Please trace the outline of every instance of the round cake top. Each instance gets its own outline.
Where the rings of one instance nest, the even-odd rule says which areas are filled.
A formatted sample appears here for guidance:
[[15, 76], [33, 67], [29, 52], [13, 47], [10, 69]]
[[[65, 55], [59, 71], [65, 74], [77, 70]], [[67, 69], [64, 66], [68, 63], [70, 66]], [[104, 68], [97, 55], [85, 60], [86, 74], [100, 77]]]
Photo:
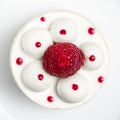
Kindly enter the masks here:
[[42, 15], [39, 17], [34, 19], [24, 26], [20, 31], [16, 37], [13, 43], [11, 51], [11, 66], [14, 78], [17, 84], [22, 91], [31, 99], [35, 102], [41, 105], [51, 108], [55, 108], [59, 109], [70, 108], [75, 107], [87, 102], [90, 99], [97, 93], [103, 84], [106, 79], [107, 74], [109, 65], [109, 59], [106, 44], [98, 30], [94, 25], [83, 17], [73, 13], [69, 12], [61, 11], [57, 12], [53, 12]]

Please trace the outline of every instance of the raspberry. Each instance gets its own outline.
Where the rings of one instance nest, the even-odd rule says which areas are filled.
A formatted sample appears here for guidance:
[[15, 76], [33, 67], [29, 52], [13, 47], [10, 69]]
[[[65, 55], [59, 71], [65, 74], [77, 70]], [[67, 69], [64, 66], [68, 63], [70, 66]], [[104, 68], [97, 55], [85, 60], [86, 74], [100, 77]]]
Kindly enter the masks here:
[[63, 78], [66, 78], [72, 75], [73, 75], [80, 69], [84, 62], [84, 55], [80, 49], [75, 45], [71, 43], [56, 43], [58, 44], [54, 44], [47, 49], [43, 57], [43, 67], [45, 71], [52, 75]]

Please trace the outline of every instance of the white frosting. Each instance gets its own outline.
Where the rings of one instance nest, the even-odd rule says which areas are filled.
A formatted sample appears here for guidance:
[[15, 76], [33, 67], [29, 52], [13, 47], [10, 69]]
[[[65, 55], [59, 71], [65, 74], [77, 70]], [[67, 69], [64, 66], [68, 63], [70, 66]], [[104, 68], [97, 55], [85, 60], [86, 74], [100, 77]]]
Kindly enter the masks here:
[[[83, 69], [90, 70], [95, 70], [102, 66], [102, 65], [104, 62], [104, 56], [105, 58], [103, 51], [100, 46], [94, 43], [85, 43], [81, 45], [80, 48], [83, 52], [85, 56], [85, 60], [84, 64]], [[95, 58], [94, 62], [93, 60], [92, 62], [89, 58], [91, 57], [89, 56], [94, 56]]]
[[[43, 91], [50, 87], [51, 84], [56, 80], [58, 79], [56, 78], [55, 77], [48, 74], [43, 70], [41, 61], [35, 61], [25, 66], [22, 72], [22, 80], [25, 86], [31, 90], [41, 92], [39, 91]], [[43, 79], [39, 79], [38, 77], [39, 75], [43, 75]]]
[[[106, 44], [104, 40], [96, 27], [90, 22], [83, 17], [79, 15], [69, 12], [62, 11], [58, 12], [47, 13], [36, 18], [32, 20], [22, 28], [16, 37], [12, 45], [11, 53], [10, 58], [10, 62], [13, 75], [17, 84], [24, 94], [30, 98], [30, 99], [39, 104], [46, 107], [58, 109], [63, 109], [75, 107], [81, 105], [85, 103], [93, 97], [100, 89], [103, 84], [98, 82], [98, 77], [103, 75], [105, 81], [108, 73], [109, 61], [108, 53]], [[44, 71], [41, 61], [45, 50], [54, 42], [71, 42], [79, 47], [78, 48], [82, 49], [85, 55], [86, 60], [83, 67], [78, 71], [78, 73], [71, 77], [64, 79], [64, 80], [50, 75]], [[93, 27], [95, 29], [95, 33], [91, 35], [88, 32], [89, 27]], [[23, 63], [19, 64], [20, 65], [16, 64], [16, 59], [20, 57], [23, 59]], [[91, 54], [95, 56], [95, 60], [91, 62], [87, 59]], [[66, 30], [66, 35], [60, 35], [59, 32], [62, 28]], [[71, 84], [75, 84], [78, 85], [78, 90], [72, 90]], [[38, 80], [38, 74], [43, 74], [44, 76], [43, 80]], [[47, 101], [48, 96], [54, 97], [52, 102]], [[35, 44], [36, 42], [40, 42], [41, 46], [36, 47]], [[40, 17], [45, 17], [44, 21], [41, 21]], [[76, 85], [75, 88], [76, 89]]]
[[[67, 102], [74, 103], [82, 101], [87, 95], [89, 90], [89, 86], [87, 80], [85, 78], [78, 74], [77, 74], [75, 75], [74, 75], [71, 77], [64, 79], [60, 79], [57, 86], [57, 90], [59, 97]], [[75, 87], [75, 90], [74, 89], [73, 87]], [[76, 88], [77, 85], [78, 88]]]
[[[41, 28], [34, 28], [32, 29], [27, 31], [24, 35], [22, 39], [22, 46], [25, 53], [30, 56], [37, 59], [41, 58], [43, 56], [44, 52], [48, 47], [49, 46], [53, 44], [53, 42], [51, 38], [50, 33], [49, 34], [48, 30]], [[40, 42], [41, 46], [40, 47], [36, 47], [36, 43], [39, 42]]]
[[[61, 19], [56, 19], [51, 26], [50, 31], [52, 38], [55, 42], [73, 42], [77, 39], [78, 35], [78, 29], [75, 23], [71, 19], [65, 18], [59, 18]], [[60, 34], [61, 29], [62, 30], [65, 30], [66, 32], [65, 36], [64, 34]]]

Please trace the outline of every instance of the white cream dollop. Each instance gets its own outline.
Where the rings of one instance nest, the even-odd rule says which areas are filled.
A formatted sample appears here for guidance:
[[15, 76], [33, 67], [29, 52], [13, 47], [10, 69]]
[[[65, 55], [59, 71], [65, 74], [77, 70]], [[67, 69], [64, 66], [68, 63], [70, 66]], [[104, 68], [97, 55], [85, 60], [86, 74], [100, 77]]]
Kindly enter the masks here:
[[[30, 56], [34, 58], [38, 59], [42, 57], [45, 51], [49, 46], [53, 44], [53, 42], [50, 35], [49, 31], [43, 28], [34, 28], [30, 30], [25, 33], [22, 38], [22, 47], [25, 53]], [[38, 42], [38, 47], [37, 45]]]
[[59, 79], [59, 81], [57, 87], [57, 92], [60, 98], [65, 101], [69, 103], [74, 103], [82, 101], [88, 94], [89, 88], [89, 86], [87, 80], [79, 74], [76, 74], [68, 78], [64, 79]]
[[[80, 46], [80, 47], [83, 52], [85, 56], [85, 60], [84, 64], [83, 69], [90, 70], [96, 70], [97, 69], [103, 64], [104, 60], [104, 53], [100, 46], [95, 43], [85, 43]], [[93, 55], [93, 59], [92, 57]]]
[[74, 23], [75, 22], [70, 19], [66, 18], [59, 18], [61, 19], [57, 19], [56, 22], [55, 20], [51, 26], [50, 31], [52, 38], [54, 41], [55, 42], [73, 42], [77, 39], [78, 35], [78, 30], [77, 25]]
[[22, 72], [22, 81], [25, 86], [29, 89], [37, 92], [43, 91], [50, 87], [51, 84], [56, 81], [57, 78], [46, 73], [42, 67], [42, 62], [40, 61], [35, 61], [25, 66]]

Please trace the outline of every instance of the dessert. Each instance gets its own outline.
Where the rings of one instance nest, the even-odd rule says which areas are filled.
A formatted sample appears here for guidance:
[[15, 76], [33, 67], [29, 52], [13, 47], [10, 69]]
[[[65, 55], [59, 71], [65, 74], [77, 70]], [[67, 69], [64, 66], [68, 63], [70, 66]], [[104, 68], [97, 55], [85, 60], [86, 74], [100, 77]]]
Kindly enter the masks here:
[[60, 109], [72, 108], [81, 105], [85, 103], [95, 96], [98, 91], [100, 90], [103, 85], [108, 73], [109, 61], [108, 50], [105, 41], [96, 27], [84, 17], [74, 13], [66, 11], [57, 11], [55, 12], [47, 13], [35, 18], [29, 22], [20, 30], [15, 39], [12, 46], [10, 57], [10, 63], [13, 75], [18, 87], [22, 90], [25, 95], [35, 102], [43, 106], [51, 108]]

